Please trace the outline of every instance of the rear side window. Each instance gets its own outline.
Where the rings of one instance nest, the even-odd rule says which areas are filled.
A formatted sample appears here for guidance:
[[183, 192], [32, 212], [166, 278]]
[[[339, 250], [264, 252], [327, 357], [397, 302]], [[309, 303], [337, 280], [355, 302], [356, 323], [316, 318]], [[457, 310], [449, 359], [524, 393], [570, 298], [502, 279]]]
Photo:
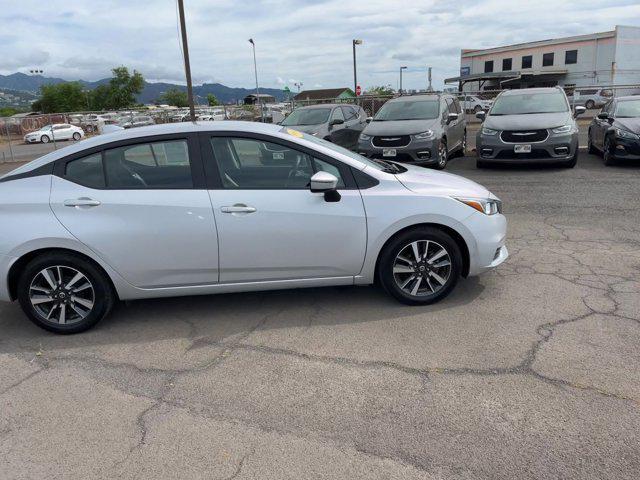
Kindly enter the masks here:
[[65, 178], [79, 184], [94, 188], [127, 189], [184, 189], [193, 187], [193, 182], [187, 140], [171, 140], [169, 141], [130, 145], [106, 150], [102, 152], [68, 162], [65, 168]]
[[101, 153], [97, 153], [89, 156], [74, 160], [66, 164], [65, 178], [73, 182], [92, 188], [105, 188], [105, 180]]

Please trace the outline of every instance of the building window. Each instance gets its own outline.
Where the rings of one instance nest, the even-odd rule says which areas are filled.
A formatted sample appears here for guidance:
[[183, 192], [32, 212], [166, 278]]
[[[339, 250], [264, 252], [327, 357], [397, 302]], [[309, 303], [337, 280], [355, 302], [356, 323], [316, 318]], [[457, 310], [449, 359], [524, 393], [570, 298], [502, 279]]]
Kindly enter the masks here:
[[565, 64], [575, 64], [577, 63], [577, 59], [578, 51], [576, 50], [570, 50], [565, 52]]
[[532, 68], [532, 55], [522, 56], [522, 69], [525, 69]]
[[544, 54], [543, 55], [543, 61], [542, 66], [544, 67], [549, 66], [553, 66], [554, 62], [554, 53], [546, 53]]
[[502, 60], [502, 71], [511, 71], [512, 69], [512, 59], [510, 58], [506, 58]]
[[494, 71], [494, 62], [492, 61], [485, 61], [484, 70], [485, 73], [489, 73]]

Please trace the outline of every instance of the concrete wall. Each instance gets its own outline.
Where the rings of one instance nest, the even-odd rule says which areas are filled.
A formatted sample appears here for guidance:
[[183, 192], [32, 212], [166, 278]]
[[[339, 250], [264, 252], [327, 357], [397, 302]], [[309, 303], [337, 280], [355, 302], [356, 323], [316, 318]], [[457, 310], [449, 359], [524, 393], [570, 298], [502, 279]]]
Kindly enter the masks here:
[[640, 27], [616, 26], [616, 33], [615, 53], [614, 84], [640, 84]]

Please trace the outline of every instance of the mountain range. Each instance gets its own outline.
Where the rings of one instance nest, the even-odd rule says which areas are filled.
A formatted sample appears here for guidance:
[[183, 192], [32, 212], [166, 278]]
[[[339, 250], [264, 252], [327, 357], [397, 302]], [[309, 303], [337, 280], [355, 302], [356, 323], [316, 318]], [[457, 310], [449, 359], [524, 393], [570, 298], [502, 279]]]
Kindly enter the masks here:
[[[67, 82], [67, 80], [53, 77], [45, 77], [41, 75], [28, 75], [19, 72], [8, 75], [0, 75], [0, 89], [35, 93], [39, 92], [40, 86], [48, 84], [57, 84]], [[206, 103], [206, 96], [211, 93], [222, 103], [235, 103], [242, 100], [248, 94], [255, 93], [255, 89], [250, 89], [230, 87], [217, 83], [205, 83], [193, 87], [194, 96], [197, 103]], [[186, 90], [185, 86], [176, 84], [159, 82], [155, 83], [145, 81], [144, 88], [137, 98], [140, 103], [146, 104], [155, 102], [168, 89], [175, 88]], [[273, 95], [279, 102], [287, 98], [284, 90], [268, 88], [260, 88], [260, 93]], [[85, 88], [90, 89], [109, 82], [109, 77], [95, 81], [78, 80]]]

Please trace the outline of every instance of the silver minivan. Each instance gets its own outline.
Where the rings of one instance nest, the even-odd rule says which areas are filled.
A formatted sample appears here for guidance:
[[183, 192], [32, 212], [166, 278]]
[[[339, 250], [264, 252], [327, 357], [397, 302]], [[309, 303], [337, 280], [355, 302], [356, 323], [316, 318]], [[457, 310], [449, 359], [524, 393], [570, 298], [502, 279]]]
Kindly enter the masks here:
[[446, 94], [423, 94], [411, 96], [403, 96], [387, 101], [369, 123], [360, 136], [358, 144], [358, 153], [371, 158], [377, 158], [418, 165], [433, 166], [438, 169], [444, 169], [451, 154], [464, 155], [466, 148], [466, 121], [459, 101], [455, 96]]

